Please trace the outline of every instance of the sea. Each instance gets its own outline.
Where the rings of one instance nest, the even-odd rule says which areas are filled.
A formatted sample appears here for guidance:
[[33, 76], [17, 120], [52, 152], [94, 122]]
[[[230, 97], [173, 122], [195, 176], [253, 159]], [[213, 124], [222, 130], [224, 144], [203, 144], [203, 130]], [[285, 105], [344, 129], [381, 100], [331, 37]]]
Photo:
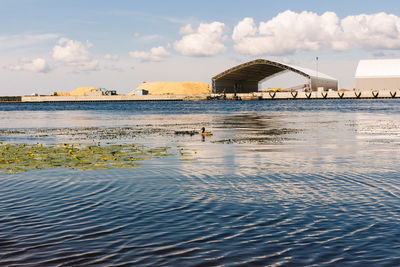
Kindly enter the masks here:
[[[86, 170], [64, 168], [40, 169], [17, 173], [0, 173], [0, 266], [400, 266], [400, 100], [396, 99], [354, 100], [201, 101], [195, 102], [5, 103], [0, 103], [0, 140], [5, 144], [96, 144], [103, 146], [118, 144], [135, 144], [147, 147], [168, 147], [169, 155], [141, 161], [137, 168]], [[212, 136], [181, 133], [187, 131], [199, 131], [203, 126]]]

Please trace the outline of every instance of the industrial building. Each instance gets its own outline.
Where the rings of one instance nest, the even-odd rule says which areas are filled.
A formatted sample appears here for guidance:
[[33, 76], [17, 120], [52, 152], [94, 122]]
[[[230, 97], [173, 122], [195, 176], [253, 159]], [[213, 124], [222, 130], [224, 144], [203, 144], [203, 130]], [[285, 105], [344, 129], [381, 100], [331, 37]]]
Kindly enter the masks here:
[[358, 65], [355, 76], [356, 89], [361, 91], [382, 90], [395, 90], [400, 89], [400, 59], [376, 59], [372, 60], [361, 60]]
[[307, 78], [308, 82], [308, 88], [314, 91], [321, 90], [326, 90], [330, 89], [334, 90], [338, 89], [338, 80], [318, 71], [305, 68], [262, 59], [258, 59], [241, 64], [227, 70], [217, 75], [212, 78], [212, 91], [214, 94], [227, 93], [250, 93], [259, 91], [261, 83], [276, 76], [291, 71]]

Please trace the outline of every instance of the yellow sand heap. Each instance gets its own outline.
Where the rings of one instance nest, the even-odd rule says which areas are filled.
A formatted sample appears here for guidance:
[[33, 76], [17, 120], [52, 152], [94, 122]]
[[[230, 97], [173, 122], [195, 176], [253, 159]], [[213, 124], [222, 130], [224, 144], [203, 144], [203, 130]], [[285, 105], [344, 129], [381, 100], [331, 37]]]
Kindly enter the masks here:
[[70, 96], [70, 93], [68, 92], [60, 92], [58, 91], [53, 94], [56, 96]]
[[134, 95], [136, 90], [147, 90], [150, 95], [191, 95], [210, 94], [211, 92], [210, 86], [203, 82], [144, 82], [138, 87], [136, 89], [129, 93], [129, 95]]
[[86, 92], [98, 92], [98, 89], [93, 87], [79, 87], [75, 89], [69, 94], [72, 96], [84, 96]]

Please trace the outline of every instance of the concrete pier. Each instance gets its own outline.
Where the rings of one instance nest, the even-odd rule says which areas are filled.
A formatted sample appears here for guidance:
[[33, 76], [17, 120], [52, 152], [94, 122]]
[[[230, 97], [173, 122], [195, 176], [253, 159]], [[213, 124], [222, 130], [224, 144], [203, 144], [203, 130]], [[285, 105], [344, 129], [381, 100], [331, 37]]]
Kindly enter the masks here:
[[[378, 91], [338, 91], [316, 92], [318, 91], [310, 92], [259, 92], [251, 94], [237, 94], [243, 100], [296, 100], [319, 99], [379, 99], [400, 98], [400, 90], [382, 90]], [[228, 98], [233, 96], [227, 96]]]
[[[214, 99], [219, 95], [221, 99], [221, 95], [214, 94], [210, 95], [134, 95], [130, 96], [126, 95], [98, 96], [32, 96], [4, 97], [0, 97], [0, 102], [25, 102], [29, 103], [52, 102], [103, 102], [126, 101], [204, 101], [210, 98]], [[305, 100], [318, 99], [322, 100], [327, 99], [391, 99], [400, 98], [400, 88], [399, 90], [363, 91], [349, 91], [339, 92], [335, 91], [323, 92], [258, 92], [241, 94], [237, 94], [237, 97], [242, 100]], [[226, 100], [231, 100], [234, 98], [234, 94], [226, 94]]]
[[[125, 95], [117, 95], [105, 96], [99, 95], [97, 96], [22, 96], [21, 102], [103, 102], [126, 101], [182, 101], [189, 96], [183, 95], [131, 95], [133, 96]], [[203, 98], [207, 98], [204, 95]]]

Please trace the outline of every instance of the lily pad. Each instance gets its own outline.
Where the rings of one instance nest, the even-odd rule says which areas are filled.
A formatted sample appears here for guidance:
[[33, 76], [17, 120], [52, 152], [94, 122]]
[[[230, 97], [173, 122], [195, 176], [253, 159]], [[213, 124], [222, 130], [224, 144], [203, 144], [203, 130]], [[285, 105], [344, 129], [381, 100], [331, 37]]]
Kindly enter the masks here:
[[127, 168], [137, 168], [136, 161], [150, 160], [154, 157], [164, 157], [172, 155], [168, 151], [169, 147], [161, 147], [147, 148], [141, 145], [133, 144], [108, 145], [102, 146], [98, 144], [91, 145], [71, 144], [63, 144], [47, 145], [37, 144], [33, 145], [25, 144], [0, 144], [0, 170], [4, 173], [14, 173], [23, 172], [35, 169], [45, 169], [62, 167], [63, 168], [70, 168], [84, 170], [104, 169]]

